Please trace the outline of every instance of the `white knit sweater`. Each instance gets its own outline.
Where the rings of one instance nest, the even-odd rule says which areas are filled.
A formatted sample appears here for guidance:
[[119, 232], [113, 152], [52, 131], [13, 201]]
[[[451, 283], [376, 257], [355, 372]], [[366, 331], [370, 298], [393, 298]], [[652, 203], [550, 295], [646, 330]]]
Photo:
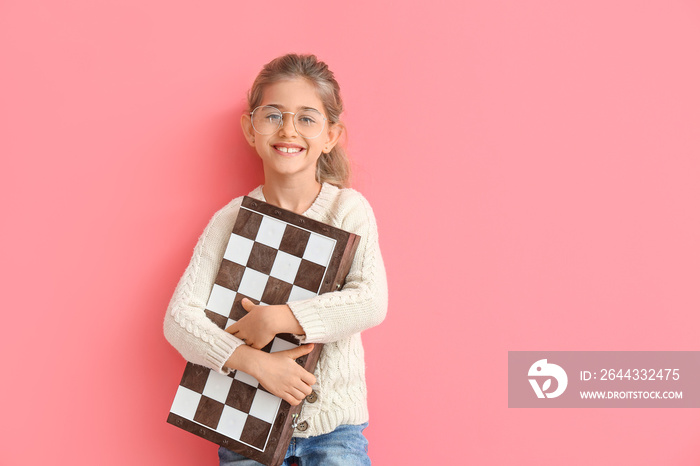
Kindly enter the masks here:
[[[305, 403], [299, 420], [308, 422], [308, 430], [293, 434], [298, 437], [314, 436], [330, 432], [342, 424], [360, 424], [368, 420], [367, 395], [363, 349], [360, 332], [378, 324], [384, 319], [387, 309], [387, 284], [385, 270], [378, 243], [377, 225], [371, 207], [362, 195], [351, 189], [342, 189], [324, 182], [320, 193], [313, 204], [303, 215], [359, 235], [361, 239], [343, 289], [306, 300], [287, 303], [306, 333], [303, 343], [325, 343], [315, 373], [317, 383], [313, 388], [319, 397], [315, 403]], [[242, 341], [221, 329], [206, 317], [204, 310], [241, 203], [242, 196], [233, 200], [213, 216], [197, 243], [190, 263], [178, 284], [167, 310], [164, 323], [164, 332], [167, 339], [187, 360], [227, 374], [230, 370], [223, 365]], [[262, 187], [257, 187], [248, 196], [264, 201]]]

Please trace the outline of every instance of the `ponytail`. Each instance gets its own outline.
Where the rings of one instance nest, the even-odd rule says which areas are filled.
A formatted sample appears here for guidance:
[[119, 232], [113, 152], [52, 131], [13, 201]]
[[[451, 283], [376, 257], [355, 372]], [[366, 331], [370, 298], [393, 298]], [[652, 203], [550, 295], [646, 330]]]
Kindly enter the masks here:
[[316, 170], [316, 180], [320, 183], [326, 182], [334, 185], [340, 188], [344, 188], [349, 187], [350, 176], [351, 174], [349, 160], [343, 148], [337, 145], [328, 153], [323, 153], [318, 160]]

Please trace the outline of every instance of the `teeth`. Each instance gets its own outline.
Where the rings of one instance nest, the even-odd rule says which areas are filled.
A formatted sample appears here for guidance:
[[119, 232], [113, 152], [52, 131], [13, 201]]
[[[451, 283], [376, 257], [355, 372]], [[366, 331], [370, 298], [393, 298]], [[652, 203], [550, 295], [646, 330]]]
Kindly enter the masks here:
[[279, 147], [277, 147], [278, 150], [282, 152], [291, 153], [296, 153], [301, 151], [301, 149], [299, 148], [280, 147]]

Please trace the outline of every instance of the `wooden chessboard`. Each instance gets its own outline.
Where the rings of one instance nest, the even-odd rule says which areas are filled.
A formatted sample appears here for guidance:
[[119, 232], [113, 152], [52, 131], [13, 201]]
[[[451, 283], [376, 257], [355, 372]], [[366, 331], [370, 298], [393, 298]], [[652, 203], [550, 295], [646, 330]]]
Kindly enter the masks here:
[[[245, 297], [257, 304], [279, 304], [306, 299], [341, 288], [349, 270], [360, 238], [356, 235], [246, 196], [243, 200], [205, 310], [208, 317], [224, 330], [246, 314], [240, 302]], [[261, 463], [276, 466], [282, 463], [294, 430], [294, 423], [302, 405], [294, 407], [265, 390], [254, 377], [239, 370], [225, 375], [191, 363], [187, 364], [168, 417], [168, 422]], [[289, 334], [279, 334], [263, 350], [269, 352], [283, 351], [299, 345], [297, 338]], [[313, 372], [323, 346], [317, 343], [311, 353], [297, 360], [308, 372]]]

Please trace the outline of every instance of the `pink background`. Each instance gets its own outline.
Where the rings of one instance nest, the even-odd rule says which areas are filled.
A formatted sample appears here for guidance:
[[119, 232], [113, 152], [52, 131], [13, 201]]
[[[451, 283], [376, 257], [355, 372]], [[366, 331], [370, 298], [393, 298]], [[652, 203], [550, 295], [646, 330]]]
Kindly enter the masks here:
[[697, 409], [516, 410], [507, 408], [507, 350], [697, 350], [700, 301], [700, 64], [700, 3], [691, 0], [394, 2], [309, 2], [4, 0], [0, 5], [2, 203], [3, 363], [1, 464], [216, 465], [215, 447], [164, 422], [184, 363], [162, 336], [162, 319], [171, 294], [209, 217], [232, 198], [248, 192], [261, 181], [259, 163], [243, 140], [238, 124], [247, 88], [264, 62], [288, 51], [313, 52], [330, 64], [342, 86], [357, 188], [371, 201], [377, 215], [390, 286], [390, 311], [385, 323], [365, 333], [371, 421], [367, 434], [375, 464], [636, 464], [700, 465]]

